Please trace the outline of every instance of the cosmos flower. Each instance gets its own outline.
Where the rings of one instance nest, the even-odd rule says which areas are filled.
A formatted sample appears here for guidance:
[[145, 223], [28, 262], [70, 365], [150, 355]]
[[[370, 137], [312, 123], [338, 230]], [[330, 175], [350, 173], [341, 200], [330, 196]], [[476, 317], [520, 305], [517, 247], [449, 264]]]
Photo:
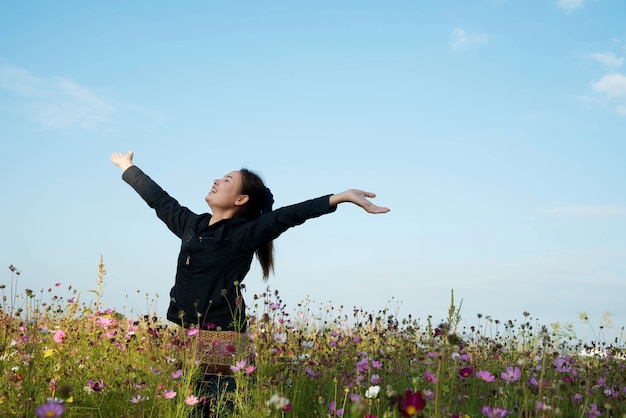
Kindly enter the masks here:
[[57, 418], [61, 416], [65, 412], [65, 408], [63, 404], [59, 402], [53, 401], [48, 401], [48, 402], [36, 408], [35, 413], [37, 418]]
[[401, 415], [406, 418], [412, 417], [418, 412], [424, 409], [426, 405], [426, 403], [420, 391], [414, 392], [410, 389], [406, 389], [405, 394], [398, 396], [398, 409]]
[[559, 372], [566, 373], [571, 372], [571, 368], [570, 366], [569, 359], [564, 357], [560, 357], [555, 360], [555, 366], [557, 371]]
[[98, 392], [102, 390], [103, 389], [105, 385], [102, 379], [96, 382], [93, 381], [95, 380], [90, 379], [87, 381], [88, 387], [89, 389], [94, 392]]
[[244, 371], [246, 375], [247, 374], [251, 374], [256, 368], [255, 366], [251, 365], [250, 365], [246, 367], [246, 359], [241, 359], [243, 360], [237, 361], [235, 365], [231, 365], [230, 368], [234, 373], [241, 371]]
[[335, 402], [334, 400], [329, 403], [329, 411], [332, 417], [333, 416], [342, 417], [344, 412], [343, 408], [337, 409], [336, 408], [336, 400]]
[[426, 371], [424, 375], [424, 380], [430, 383], [437, 383], [438, 380], [436, 375], [433, 374], [427, 371]]
[[199, 399], [195, 396], [193, 395], [189, 395], [191, 396], [186, 397], [185, 402], [186, 405], [191, 406], [192, 406], [198, 403], [199, 401]]
[[508, 382], [512, 382], [517, 381], [519, 380], [521, 376], [521, 372], [519, 368], [520, 367], [517, 367], [513, 368], [512, 366], [508, 366], [505, 372], [501, 372], [501, 378]]
[[509, 413], [507, 409], [497, 407], [487, 406], [483, 406], [481, 409], [482, 414], [486, 417], [489, 418], [503, 418], [507, 417]]
[[603, 414], [598, 408], [596, 404], [591, 404], [588, 411], [588, 418], [603, 416]]
[[199, 333], [199, 329], [197, 328], [190, 328], [186, 330], [186, 336], [189, 337], [197, 335]]
[[63, 330], [59, 330], [57, 331], [56, 331], [53, 337], [54, 341], [57, 343], [62, 343], [66, 336], [66, 334]]
[[483, 370], [476, 372], [476, 377], [477, 377], [481, 379], [485, 382], [492, 382], [495, 380], [495, 376], [491, 375], [492, 374], [488, 371]]
[[467, 368], [462, 368], [459, 372], [459, 376], [463, 379], [465, 379], [471, 376], [473, 372], [473, 368], [469, 367], [465, 367]]
[[140, 394], [135, 395], [137, 396], [131, 397], [130, 402], [136, 404], [140, 403], [142, 401], [148, 399]]
[[376, 385], [372, 386], [370, 386], [365, 393], [365, 397], [370, 399], [375, 398], [377, 397], [380, 391], [380, 386]]
[[173, 390], [165, 390], [163, 393], [164, 398], [167, 399], [173, 399], [177, 394], [178, 393]]
[[291, 409], [291, 405], [289, 399], [286, 397], [282, 395], [278, 394], [274, 394], [267, 402], [266, 400], [266, 405], [275, 409], [276, 410], [285, 410], [285, 408]]

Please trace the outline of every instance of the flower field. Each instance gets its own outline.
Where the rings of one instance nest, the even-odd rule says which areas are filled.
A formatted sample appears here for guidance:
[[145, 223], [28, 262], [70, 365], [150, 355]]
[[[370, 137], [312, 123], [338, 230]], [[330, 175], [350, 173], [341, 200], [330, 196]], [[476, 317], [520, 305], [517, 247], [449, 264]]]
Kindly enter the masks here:
[[[387, 308], [376, 313], [326, 306], [314, 307], [312, 301], [304, 301], [288, 313], [277, 291], [245, 296], [249, 306], [249, 330], [256, 349], [255, 362], [234, 358], [232, 369], [237, 388], [216, 399], [208, 398], [198, 384], [199, 370], [194, 349], [198, 330], [178, 328], [150, 313], [131, 318], [101, 304], [105, 271], [102, 262], [96, 289], [87, 295], [95, 300], [82, 302], [87, 296], [66, 285], [52, 284], [50, 289], [15, 294], [12, 289], [17, 281], [13, 265], [11, 284], [1, 286], [3, 300], [0, 312], [0, 409], [3, 417], [199, 417], [204, 404], [213, 416], [268, 417], [626, 417], [626, 364], [623, 340], [597, 341], [586, 348], [566, 330], [544, 327], [528, 313], [520, 314], [521, 318], [502, 322], [477, 315], [475, 327], [461, 327], [461, 310], [451, 294], [451, 303], [441, 320], [395, 317]], [[587, 348], [594, 349], [590, 355], [582, 352]]]

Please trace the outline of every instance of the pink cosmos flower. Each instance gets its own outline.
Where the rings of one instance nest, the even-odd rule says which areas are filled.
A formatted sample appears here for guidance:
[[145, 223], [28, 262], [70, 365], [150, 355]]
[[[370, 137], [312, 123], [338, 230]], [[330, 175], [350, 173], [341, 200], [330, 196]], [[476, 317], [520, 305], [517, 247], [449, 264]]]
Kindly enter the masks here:
[[329, 411], [332, 417], [333, 416], [342, 417], [344, 412], [344, 408], [336, 409], [337, 404], [334, 400], [329, 403]]
[[130, 402], [136, 404], [140, 403], [140, 402], [145, 400], [148, 399], [140, 394], [135, 395], [137, 396], [131, 397]]
[[163, 393], [164, 398], [167, 399], [173, 399], [177, 394], [178, 393], [172, 390], [165, 390]]
[[236, 362], [235, 366], [230, 366], [230, 369], [235, 373], [239, 372], [240, 371], [244, 371], [245, 374], [251, 374], [256, 368], [256, 367], [252, 365], [246, 366], [247, 362], [245, 358], [241, 360]]
[[489, 418], [504, 418], [508, 416], [509, 412], [507, 409], [496, 407], [487, 406], [483, 406], [481, 409], [482, 414], [486, 417]]
[[426, 371], [424, 375], [424, 380], [425, 380], [430, 383], [437, 383], [437, 376], [427, 371]]
[[175, 380], [180, 378], [183, 374], [183, 370], [182, 369], [178, 369], [178, 370], [173, 373], [172, 372], [171, 379]]
[[476, 372], [475, 376], [481, 379], [485, 382], [492, 382], [495, 380], [495, 376], [491, 375], [492, 374], [488, 371], [483, 370]]
[[588, 411], [588, 417], [591, 418], [602, 416], [603, 416], [603, 414], [598, 408], [596, 404], [591, 404]]
[[99, 317], [96, 321], [97, 324], [101, 327], [105, 329], [109, 327], [114, 323], [113, 319], [112, 319], [108, 317]]
[[66, 334], [63, 330], [59, 330], [57, 331], [56, 331], [53, 337], [54, 341], [59, 344], [62, 343], [66, 336]]
[[567, 373], [571, 371], [570, 363], [568, 357], [560, 357], [555, 360], [555, 367], [558, 372]]
[[99, 392], [103, 389], [105, 385], [103, 380], [101, 378], [100, 380], [96, 382], [92, 379], [89, 379], [87, 382], [89, 389], [95, 392]]
[[519, 380], [521, 376], [521, 372], [519, 368], [520, 367], [517, 367], [513, 368], [512, 366], [508, 366], [505, 372], [501, 372], [501, 378], [508, 382], [512, 382], [517, 381]]
[[186, 405], [191, 406], [192, 406], [198, 403], [199, 401], [199, 399], [195, 396], [193, 395], [189, 395], [191, 396], [186, 397], [185, 402]]
[[197, 335], [199, 333], [199, 329], [197, 328], [190, 328], [186, 330], [186, 336], [190, 337], [193, 336]]

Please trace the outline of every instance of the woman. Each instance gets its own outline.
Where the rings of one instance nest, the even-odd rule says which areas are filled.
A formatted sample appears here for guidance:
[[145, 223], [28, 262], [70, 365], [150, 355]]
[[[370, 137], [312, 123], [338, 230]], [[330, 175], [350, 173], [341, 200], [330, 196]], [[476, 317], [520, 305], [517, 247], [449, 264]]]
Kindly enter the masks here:
[[[114, 153], [110, 160], [123, 171], [122, 178], [134, 188], [172, 232], [182, 240], [174, 285], [170, 293], [170, 303], [167, 314], [167, 319], [187, 328], [198, 327], [203, 330], [215, 330], [224, 334], [214, 333], [212, 338], [231, 332], [241, 333], [246, 330], [245, 307], [238, 287], [248, 273], [255, 253], [260, 263], [265, 281], [273, 269], [273, 250], [272, 241], [289, 228], [301, 224], [309, 219], [333, 212], [340, 203], [353, 203], [374, 214], [389, 212], [388, 208], [378, 206], [369, 201], [376, 194], [357, 190], [348, 190], [338, 194], [328, 195], [272, 211], [273, 197], [257, 174], [245, 169], [230, 172], [220, 179], [215, 180], [205, 199], [211, 210], [210, 214], [196, 214], [180, 204], [132, 163], [133, 151], [126, 154]], [[228, 374], [228, 367], [221, 367], [217, 364], [207, 372]]]

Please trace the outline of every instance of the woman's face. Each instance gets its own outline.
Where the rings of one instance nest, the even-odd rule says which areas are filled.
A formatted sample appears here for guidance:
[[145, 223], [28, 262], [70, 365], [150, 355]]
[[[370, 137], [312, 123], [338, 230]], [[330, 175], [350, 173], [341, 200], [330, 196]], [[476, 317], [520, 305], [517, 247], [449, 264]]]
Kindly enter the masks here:
[[249, 196], [241, 194], [242, 186], [242, 174], [238, 171], [232, 171], [224, 176], [223, 178], [214, 180], [213, 185], [211, 189], [205, 198], [205, 200], [214, 211], [218, 208], [221, 209], [235, 209], [239, 206], [247, 202]]

